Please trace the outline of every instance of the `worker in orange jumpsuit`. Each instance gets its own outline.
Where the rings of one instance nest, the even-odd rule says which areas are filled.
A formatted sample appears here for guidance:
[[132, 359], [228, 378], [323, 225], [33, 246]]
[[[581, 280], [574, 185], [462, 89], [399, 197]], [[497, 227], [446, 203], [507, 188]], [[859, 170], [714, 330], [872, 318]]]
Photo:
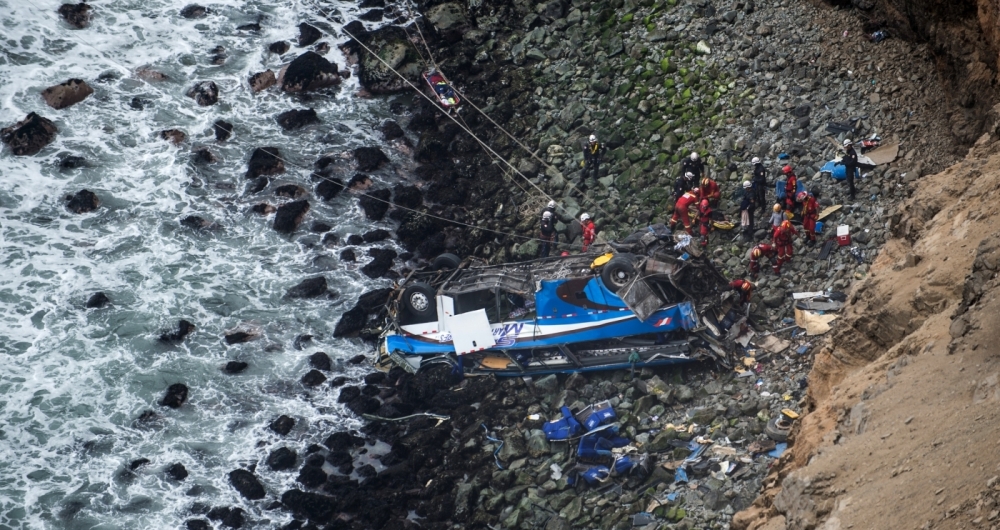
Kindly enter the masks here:
[[732, 290], [737, 292], [740, 296], [740, 301], [743, 305], [749, 303], [755, 286], [750, 281], [743, 279], [737, 279], [732, 281], [731, 281], [729, 285]]
[[794, 173], [793, 168], [789, 165], [785, 165], [782, 170], [786, 178], [785, 185], [785, 196], [786, 210], [791, 211], [795, 209], [796, 203], [795, 199], [797, 191], [797, 177]]
[[773, 239], [775, 245], [777, 249], [777, 259], [774, 268], [774, 273], [779, 274], [782, 265], [790, 261], [793, 255], [793, 239], [798, 233], [794, 228], [789, 220], [785, 220], [779, 227], [774, 230]]
[[814, 245], [816, 241], [815, 229], [819, 213], [819, 206], [815, 197], [811, 194], [804, 191], [798, 194], [797, 201], [802, 204], [802, 224], [810, 246]]
[[596, 225], [587, 213], [583, 213], [580, 217], [582, 228], [583, 252], [587, 252], [590, 246], [593, 242], [596, 236]]
[[754, 247], [751, 251], [749, 266], [750, 276], [755, 279], [760, 271], [760, 260], [765, 257], [773, 262], [776, 255], [776, 249], [772, 244], [762, 243]]
[[700, 200], [708, 200], [711, 207], [717, 207], [721, 198], [721, 191], [719, 185], [713, 180], [707, 177], [702, 179], [700, 189]]
[[698, 204], [697, 203], [700, 192], [699, 188], [695, 188], [690, 191], [684, 192], [682, 196], [676, 201], [673, 215], [670, 221], [670, 226], [673, 230], [680, 220], [687, 231], [691, 235], [691, 221], [689, 213], [690, 206]]
[[708, 246], [708, 234], [711, 228], [712, 218], [711, 220], [712, 209], [708, 199], [702, 199], [699, 205], [699, 216], [700, 232], [702, 240], [701, 243], [703, 247]]

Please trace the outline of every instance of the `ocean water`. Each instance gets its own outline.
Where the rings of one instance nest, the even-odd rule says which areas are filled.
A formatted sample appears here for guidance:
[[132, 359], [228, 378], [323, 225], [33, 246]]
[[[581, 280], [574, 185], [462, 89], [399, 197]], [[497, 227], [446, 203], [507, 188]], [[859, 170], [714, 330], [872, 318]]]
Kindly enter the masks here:
[[[362, 369], [344, 363], [368, 348], [357, 341], [332, 338], [335, 322], [363, 291], [389, 283], [367, 279], [355, 265], [337, 260], [340, 248], [323, 248], [307, 229], [315, 220], [329, 223], [340, 236], [390, 226], [367, 221], [348, 192], [326, 204], [310, 198], [313, 207], [299, 231], [289, 238], [271, 230], [271, 221], [247, 211], [262, 199], [280, 202], [267, 192], [248, 197], [243, 176], [250, 151], [259, 146], [279, 146], [289, 171], [275, 183], [297, 183], [311, 190], [307, 169], [318, 156], [380, 143], [375, 128], [388, 114], [388, 100], [356, 98], [357, 82], [352, 76], [339, 90], [307, 98], [287, 95], [273, 88], [255, 96], [246, 85], [249, 75], [267, 68], [276, 71], [303, 50], [294, 46], [299, 23], [306, 21], [335, 33], [339, 24], [318, 17], [316, 2], [221, 0], [203, 2], [213, 13], [193, 21], [177, 15], [186, 2], [159, 0], [94, 0], [91, 27], [75, 31], [58, 19], [59, 0], [0, 0], [0, 125], [9, 126], [33, 111], [52, 120], [60, 130], [56, 141], [34, 157], [16, 157], [5, 147], [0, 155], [0, 529], [125, 529], [180, 528], [194, 505], [243, 507], [256, 526], [272, 527], [290, 518], [280, 510], [263, 511], [262, 507], [293, 485], [296, 472], [273, 473], [262, 463], [268, 452], [284, 444], [299, 451], [335, 430], [359, 427], [329, 389], [308, 390], [299, 383], [312, 352], [325, 351], [335, 360], [335, 375], [359, 376]], [[84, 78], [96, 92], [85, 101], [61, 111], [47, 107], [39, 92], [71, 78]], [[227, 482], [228, 471], [254, 462], [270, 498], [247, 504]], [[317, 273], [326, 276], [336, 299], [285, 300], [286, 289]], [[323, 123], [293, 132], [283, 132], [272, 118], [281, 111], [312, 107]], [[79, 216], [66, 211], [64, 197], [81, 189], [93, 190], [103, 202], [99, 211]], [[199, 108], [184, 92], [197, 81], [214, 80], [221, 92], [219, 105]], [[180, 381], [190, 387], [189, 403], [176, 411], [157, 404], [167, 386]], [[159, 333], [174, 328], [181, 317], [199, 326], [181, 345], [159, 344]], [[394, 167], [373, 176], [377, 183], [392, 184], [404, 178], [405, 155], [385, 146]], [[225, 331], [239, 327], [259, 330], [262, 338], [232, 347], [222, 342]], [[281, 413], [296, 418], [296, 428], [283, 440], [266, 428]], [[204, 168], [191, 163], [191, 147], [207, 145], [220, 161]], [[216, 231], [192, 231], [178, 221], [194, 214], [220, 224]], [[222, 118], [236, 125], [233, 139], [216, 144], [211, 123]], [[133, 74], [140, 66], [162, 71], [170, 80], [148, 84]], [[184, 130], [189, 138], [178, 147], [158, 138], [159, 131], [173, 128]], [[103, 290], [113, 302], [106, 309], [83, 309], [89, 295]], [[67, 154], [86, 157], [88, 167], [60, 171], [59, 160]], [[168, 480], [162, 470], [178, 462], [191, 473], [182, 483]], [[358, 11], [355, 3], [325, 2], [323, 10], [338, 9], [346, 22]], [[294, 45], [284, 60], [266, 51], [268, 43], [286, 39]], [[248, 371], [226, 376], [220, 369], [229, 360], [247, 361]], [[326, 58], [347, 67], [336, 44], [347, 39], [325, 36], [332, 48]], [[138, 427], [133, 421], [146, 409], [161, 415], [150, 427]], [[299, 351], [292, 344], [301, 333], [315, 335], [314, 343]], [[260, 19], [263, 31], [251, 34], [234, 28]], [[151, 460], [131, 476], [123, 471], [139, 457]], [[212, 65], [213, 47], [225, 47], [226, 63]], [[135, 97], [149, 101], [141, 111], [129, 107]]]

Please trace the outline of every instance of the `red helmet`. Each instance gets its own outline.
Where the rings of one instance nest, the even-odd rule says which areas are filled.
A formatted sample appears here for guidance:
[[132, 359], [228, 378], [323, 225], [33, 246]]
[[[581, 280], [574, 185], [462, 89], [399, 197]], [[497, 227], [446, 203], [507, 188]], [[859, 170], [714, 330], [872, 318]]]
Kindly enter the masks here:
[[760, 248], [754, 248], [751, 254], [753, 258], [758, 259], [762, 256], [763, 252]]
[[709, 202], [707, 199], [703, 199], [700, 204], [701, 204], [701, 207], [707, 207], [709, 206]]
[[790, 165], [786, 165], [782, 168], [782, 172], [787, 175], [787, 174], [791, 174], [793, 173], [793, 169]]
[[792, 229], [792, 225], [790, 221], [786, 220], [781, 223], [780, 227], [784, 230], [788, 230]]
[[803, 191], [802, 191], [797, 194], [796, 198], [798, 202], [804, 202], [808, 196], [807, 192]]
[[753, 285], [749, 282], [745, 280], [744, 281], [741, 287], [744, 291], [748, 291], [748, 292], [752, 290], [753, 286]]

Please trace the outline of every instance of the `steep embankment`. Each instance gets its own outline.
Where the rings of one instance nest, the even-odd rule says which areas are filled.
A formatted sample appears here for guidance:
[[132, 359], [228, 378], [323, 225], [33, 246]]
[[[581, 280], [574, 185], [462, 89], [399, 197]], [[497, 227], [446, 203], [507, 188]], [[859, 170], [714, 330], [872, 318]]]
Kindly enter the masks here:
[[996, 272], [1000, 266], [1000, 240], [997, 236], [1000, 145], [996, 128], [998, 107], [988, 117], [992, 136], [984, 134], [962, 162], [919, 182], [915, 194], [892, 216], [892, 238], [885, 246], [867, 278], [852, 292], [850, 307], [816, 361], [810, 379], [808, 410], [794, 434], [794, 447], [784, 457], [754, 507], [736, 516], [733, 528], [952, 528], [973, 522], [974, 526], [996, 517], [992, 491], [998, 472], [994, 449], [999, 435], [1000, 359], [995, 353], [1000, 334], [1000, 303], [995, 294]]

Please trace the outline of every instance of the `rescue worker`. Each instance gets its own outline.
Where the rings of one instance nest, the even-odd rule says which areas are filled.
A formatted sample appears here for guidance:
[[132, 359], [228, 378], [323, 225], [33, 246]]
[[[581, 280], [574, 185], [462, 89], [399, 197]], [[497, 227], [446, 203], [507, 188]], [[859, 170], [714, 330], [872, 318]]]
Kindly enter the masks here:
[[768, 187], [766, 170], [759, 157], [754, 157], [751, 161], [753, 165], [753, 173], [752, 182], [754, 199], [758, 207], [764, 208], [767, 203], [766, 196], [766, 192]]
[[793, 237], [798, 234], [792, 225], [790, 221], [786, 220], [781, 223], [781, 225], [774, 230], [773, 239], [777, 252], [777, 257], [774, 272], [779, 275], [781, 267], [784, 263], [790, 262], [793, 255]]
[[700, 202], [698, 211], [699, 213], [699, 219], [701, 240], [701, 244], [704, 248], [708, 245], [708, 234], [712, 226], [712, 218], [711, 220], [712, 209], [709, 200], [703, 198]]
[[595, 134], [589, 135], [589, 140], [584, 149], [584, 163], [585, 161], [584, 178], [586, 179], [588, 172], [591, 170], [595, 181], [599, 178], [599, 166], [605, 150], [605, 146], [599, 143]]
[[702, 176], [705, 176], [705, 168], [703, 162], [701, 161], [697, 152], [691, 152], [689, 157], [682, 162], [682, 173], [692, 173], [696, 179], [700, 180]]
[[[556, 212], [556, 203], [554, 200], [550, 200], [547, 204], [545, 208], [542, 212], [543, 217], [546, 211], [547, 212], [551, 213], [553, 227], [560, 219]], [[553, 233], [553, 248], [559, 244], [559, 233], [554, 230]]]
[[698, 187], [686, 192], [676, 201], [673, 214], [670, 220], [670, 228], [674, 230], [679, 220], [683, 225], [688, 234], [691, 234], [691, 222], [689, 212], [690, 206], [697, 204], [699, 191]]
[[749, 304], [754, 288], [753, 284], [749, 281], [744, 279], [737, 279], [729, 282], [730, 289], [736, 292], [740, 295], [740, 300], [741, 304]]
[[786, 165], [781, 169], [786, 178], [785, 185], [785, 194], [786, 210], [793, 210], [795, 207], [795, 198], [797, 191], [797, 177], [794, 173], [793, 169], [790, 165]]
[[797, 198], [798, 202], [802, 204], [802, 223], [805, 234], [808, 239], [807, 245], [814, 246], [816, 242], [815, 228], [819, 213], [819, 206], [817, 201], [813, 194], [804, 191], [799, 193]]
[[694, 174], [690, 172], [685, 172], [675, 181], [674, 190], [674, 195], [675, 201], [680, 199], [680, 198], [685, 192], [689, 191], [695, 187]]
[[554, 245], [554, 241], [556, 232], [554, 223], [553, 214], [549, 211], [545, 211], [542, 215], [540, 230], [540, 237], [541, 241], [540, 250], [540, 255], [543, 259], [548, 257], [551, 249]]
[[583, 213], [580, 217], [580, 221], [583, 229], [582, 237], [583, 241], [583, 252], [587, 252], [594, 240], [596, 235], [596, 226], [587, 213]]
[[849, 139], [844, 139], [843, 144], [845, 153], [840, 162], [836, 164], [845, 166], [846, 177], [849, 189], [849, 199], [855, 200], [856, 191], [855, 186], [855, 174], [858, 164], [858, 156], [856, 151], [853, 146], [853, 142]]
[[741, 226], [743, 230], [743, 235], [745, 239], [752, 240], [754, 229], [754, 213], [756, 206], [753, 194], [752, 185], [750, 181], [743, 181], [743, 195], [740, 206], [741, 218]]
[[749, 271], [752, 278], [756, 279], [760, 271], [760, 260], [766, 257], [773, 263], [772, 268], [776, 267], [775, 261], [776, 251], [775, 247], [772, 244], [762, 243], [754, 247], [751, 251], [749, 266]]
[[700, 198], [709, 201], [710, 206], [715, 207], [717, 206], [721, 198], [721, 191], [719, 185], [713, 180], [707, 177], [701, 179], [700, 191], [701, 189]]

